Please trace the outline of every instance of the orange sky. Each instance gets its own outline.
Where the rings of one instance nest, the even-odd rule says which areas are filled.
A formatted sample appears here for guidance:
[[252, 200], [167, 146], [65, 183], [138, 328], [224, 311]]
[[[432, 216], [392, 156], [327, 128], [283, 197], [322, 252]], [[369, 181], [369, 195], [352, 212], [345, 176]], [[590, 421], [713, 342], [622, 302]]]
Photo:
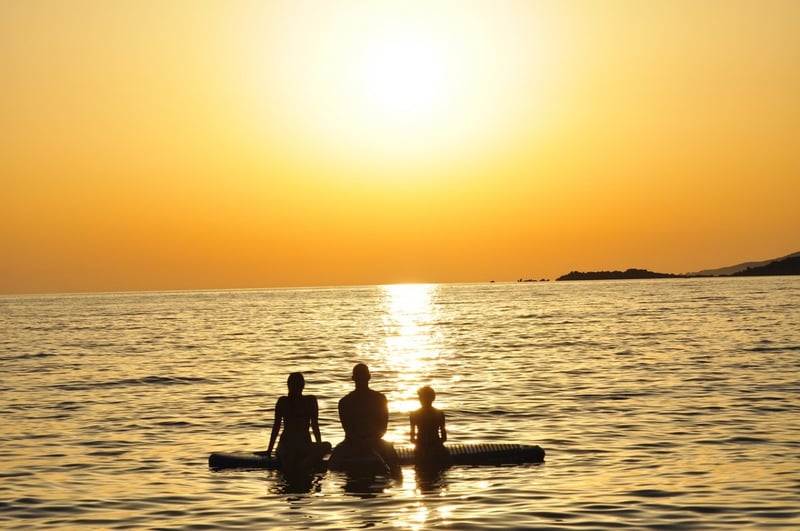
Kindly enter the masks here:
[[521, 277], [554, 278], [571, 270], [642, 268], [677, 273], [781, 256], [800, 250], [800, 30], [800, 1], [635, 1], [337, 2], [7, 0], [0, 4], [0, 293], [22, 293], [512, 280]]

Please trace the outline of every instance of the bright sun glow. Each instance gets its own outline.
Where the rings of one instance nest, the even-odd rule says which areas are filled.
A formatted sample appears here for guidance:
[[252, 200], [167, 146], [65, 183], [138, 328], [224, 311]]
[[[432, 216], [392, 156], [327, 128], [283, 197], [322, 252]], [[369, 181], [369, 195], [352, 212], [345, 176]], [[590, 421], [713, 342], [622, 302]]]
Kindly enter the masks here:
[[[523, 112], [525, 129], [542, 122], [540, 110], [547, 105], [547, 88], [551, 71], [552, 45], [548, 46], [547, 19], [540, 13], [533, 14], [523, 7], [516, 10], [497, 9], [488, 3], [453, 9], [437, 8], [425, 2], [394, 3], [372, 2], [320, 3], [313, 12], [294, 7], [281, 14], [285, 23], [269, 32], [255, 69], [266, 77], [255, 88], [260, 105], [267, 106], [269, 124], [281, 124], [281, 138], [304, 158], [313, 153], [318, 161], [347, 161], [349, 175], [355, 167], [369, 175], [409, 175], [413, 170], [438, 168], [463, 159], [465, 154], [484, 152], [518, 134], [511, 125]], [[519, 21], [534, 20], [523, 26]]]
[[395, 122], [399, 121], [418, 122], [427, 120], [445, 105], [447, 95], [452, 89], [452, 81], [447, 74], [448, 63], [443, 47], [432, 39], [420, 34], [396, 32], [368, 44], [360, 64], [356, 65], [360, 79], [358, 84], [369, 112]]
[[355, 31], [343, 45], [343, 60], [340, 80], [344, 88], [331, 103], [347, 116], [348, 129], [339, 141], [359, 146], [383, 160], [408, 162], [413, 157], [439, 155], [465, 134], [469, 136], [473, 132], [468, 125], [486, 118], [470, 109], [466, 96], [475, 97], [476, 84], [472, 82], [468, 66], [472, 57], [471, 43], [434, 18], [425, 23], [415, 20], [387, 18], [370, 31]]

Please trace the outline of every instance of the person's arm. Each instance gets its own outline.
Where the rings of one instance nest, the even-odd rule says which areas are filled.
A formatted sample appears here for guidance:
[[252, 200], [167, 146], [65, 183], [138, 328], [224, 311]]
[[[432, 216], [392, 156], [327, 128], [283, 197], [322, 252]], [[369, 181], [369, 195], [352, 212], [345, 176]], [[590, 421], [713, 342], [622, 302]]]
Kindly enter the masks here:
[[410, 426], [410, 442], [416, 443], [417, 437], [416, 431], [417, 429], [417, 424], [414, 412], [410, 412], [409, 416]]
[[279, 398], [275, 405], [274, 414], [274, 419], [272, 429], [268, 446], [267, 451], [268, 458], [271, 454], [280, 429], [281, 424], [283, 416], [282, 398]]
[[447, 434], [445, 422], [445, 415], [443, 412], [439, 414], [441, 415], [440, 419], [440, 425], [439, 427], [441, 435], [441, 442], [443, 443], [447, 441]]
[[381, 395], [382, 399], [381, 410], [380, 427], [380, 431], [379, 438], [382, 438], [386, 432], [388, 428], [389, 413], [388, 408], [388, 401], [384, 395]]
[[349, 429], [349, 424], [347, 416], [346, 408], [343, 403], [344, 399], [340, 399], [338, 403], [338, 411], [340, 423], [344, 432], [347, 437]]
[[318, 411], [319, 413], [318, 402], [316, 397], [311, 397], [312, 409], [311, 422], [311, 426], [316, 442], [318, 443], [322, 442], [321, 434], [320, 432], [318, 420]]

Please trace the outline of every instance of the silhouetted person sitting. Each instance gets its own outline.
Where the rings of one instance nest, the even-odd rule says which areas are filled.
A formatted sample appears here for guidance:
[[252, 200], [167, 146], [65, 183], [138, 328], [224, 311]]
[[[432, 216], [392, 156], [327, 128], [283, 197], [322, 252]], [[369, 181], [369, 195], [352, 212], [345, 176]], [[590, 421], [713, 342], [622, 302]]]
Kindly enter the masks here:
[[418, 390], [418, 396], [421, 406], [418, 410], [410, 412], [410, 441], [415, 444], [415, 463], [426, 468], [443, 468], [449, 466], [451, 462], [449, 453], [444, 445], [447, 439], [444, 413], [432, 405], [436, 395], [434, 390], [429, 386], [424, 386]]
[[388, 473], [396, 477], [400, 475], [399, 459], [392, 444], [382, 439], [388, 427], [388, 405], [386, 397], [382, 393], [369, 389], [370, 373], [368, 367], [360, 362], [353, 369], [352, 378], [356, 388], [340, 400], [338, 405], [339, 417], [345, 433], [345, 440], [335, 447], [329, 461], [329, 468], [333, 470], [347, 469], [345, 459], [373, 458], [386, 467]]
[[[296, 372], [290, 374], [287, 380], [288, 396], [282, 396], [276, 401], [274, 421], [267, 450], [267, 456], [271, 454], [282, 423], [283, 429], [277, 446], [276, 457], [281, 461], [281, 469], [286, 472], [309, 472], [319, 464], [331, 448], [330, 443], [322, 442], [318, 421], [318, 402], [315, 396], [303, 394], [305, 383], [302, 373]], [[313, 432], [316, 443], [312, 443], [309, 430]]]

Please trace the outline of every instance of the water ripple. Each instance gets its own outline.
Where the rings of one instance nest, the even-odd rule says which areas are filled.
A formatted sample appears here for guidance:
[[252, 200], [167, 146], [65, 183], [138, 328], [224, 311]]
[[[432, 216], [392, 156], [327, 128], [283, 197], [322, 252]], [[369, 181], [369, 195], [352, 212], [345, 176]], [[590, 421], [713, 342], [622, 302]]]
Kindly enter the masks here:
[[[83, 528], [124, 529], [341, 529], [345, 528], [458, 529], [796, 529], [800, 516], [800, 428], [794, 416], [800, 407], [800, 336], [795, 322], [800, 278], [775, 279], [694, 279], [654, 282], [446, 285], [423, 288], [406, 306], [394, 307], [382, 287], [114, 294], [0, 299], [5, 329], [0, 345], [0, 409], [4, 422], [0, 468], [0, 527], [40, 529]], [[336, 413], [337, 399], [352, 387], [349, 370], [356, 361], [365, 361], [373, 368], [373, 386], [391, 397], [389, 438], [407, 443], [407, 408], [415, 407], [417, 386], [431, 383], [437, 390], [437, 403], [446, 411], [451, 442], [523, 442], [542, 445], [549, 453], [545, 464], [519, 467], [455, 467], [430, 480], [405, 469], [402, 485], [389, 480], [354, 484], [339, 474], [320, 474], [298, 484], [266, 471], [208, 471], [208, 451], [265, 449], [275, 401], [285, 390], [286, 373], [301, 369], [307, 378], [306, 392], [319, 397], [323, 438], [335, 443], [343, 437]]]

